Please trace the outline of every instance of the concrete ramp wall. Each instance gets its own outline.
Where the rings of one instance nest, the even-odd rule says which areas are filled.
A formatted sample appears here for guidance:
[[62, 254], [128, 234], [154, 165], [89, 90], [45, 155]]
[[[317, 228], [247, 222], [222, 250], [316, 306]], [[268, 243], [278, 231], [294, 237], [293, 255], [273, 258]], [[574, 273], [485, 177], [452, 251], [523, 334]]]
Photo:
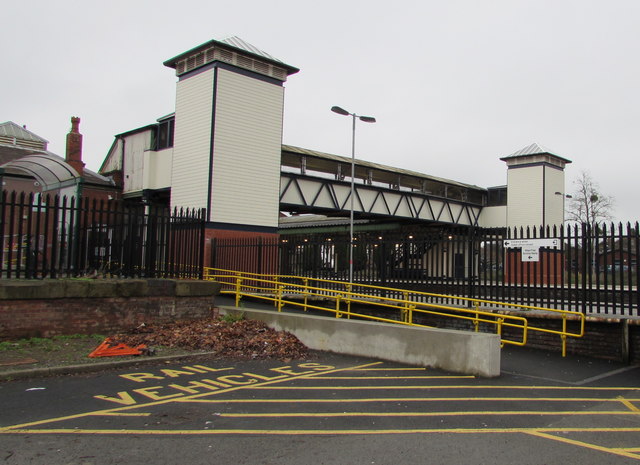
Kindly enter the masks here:
[[333, 318], [291, 313], [231, 307], [220, 307], [220, 314], [243, 312], [246, 318], [263, 321], [271, 328], [292, 333], [310, 349], [360, 356], [365, 356], [420, 366], [437, 368], [458, 373], [477, 375], [485, 377], [495, 377], [500, 375], [500, 340], [499, 335], [452, 330], [415, 327], [340, 318]]

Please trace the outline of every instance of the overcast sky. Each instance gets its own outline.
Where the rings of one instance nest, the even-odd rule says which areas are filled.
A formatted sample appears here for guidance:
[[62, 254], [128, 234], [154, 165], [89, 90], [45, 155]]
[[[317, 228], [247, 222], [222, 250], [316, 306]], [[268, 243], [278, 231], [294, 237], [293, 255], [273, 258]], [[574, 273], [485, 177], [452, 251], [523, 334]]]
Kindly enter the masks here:
[[603, 193], [614, 197], [616, 220], [640, 220], [638, 201], [640, 131], [640, 0], [470, 0], [266, 1], [94, 1], [22, 0], [3, 4], [0, 122], [14, 121], [50, 141], [49, 149], [63, 156], [70, 116], [80, 116], [86, 166], [97, 172], [116, 134], [148, 124], [175, 109], [175, 73], [162, 62], [207, 40], [237, 36], [300, 70], [286, 82], [283, 143], [350, 156], [350, 120], [329, 111], [336, 104], [350, 111], [376, 117], [377, 124], [358, 124], [355, 157], [485, 187], [506, 184], [506, 165], [498, 159], [535, 142], [574, 162], [567, 169], [566, 192], [573, 192], [572, 181], [582, 169], [591, 173]]

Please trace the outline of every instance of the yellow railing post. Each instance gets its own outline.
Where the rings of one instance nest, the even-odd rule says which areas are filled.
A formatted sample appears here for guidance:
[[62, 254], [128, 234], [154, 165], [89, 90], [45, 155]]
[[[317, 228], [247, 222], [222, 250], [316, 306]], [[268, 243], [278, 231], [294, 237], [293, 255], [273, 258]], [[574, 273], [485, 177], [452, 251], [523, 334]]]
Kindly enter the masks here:
[[566, 357], [566, 346], [567, 336], [566, 332], [567, 324], [566, 316], [567, 315], [563, 314], [562, 319], [562, 332], [561, 336], [562, 342], [562, 357]]
[[475, 332], [479, 332], [479, 302], [477, 301], [475, 301], [475, 311], [476, 311], [474, 320], [473, 321]]
[[303, 279], [304, 289], [304, 306], [303, 308], [306, 313], [308, 309], [308, 294], [309, 296], [308, 287], [309, 278], [305, 278]]
[[278, 279], [275, 275], [271, 277], [273, 278], [272, 279], [274, 287], [274, 307], [278, 308], [278, 294], [279, 284]]
[[340, 311], [340, 301], [341, 299], [340, 294], [337, 294], [336, 297], [336, 318], [341, 318], [342, 316], [341, 312]]
[[[504, 322], [504, 318], [498, 318], [497, 321], [497, 333], [501, 338], [502, 340], [502, 327]], [[501, 345], [503, 345], [502, 343]]]
[[237, 272], [236, 277], [236, 286], [235, 307], [239, 307], [241, 297], [242, 277]]
[[351, 313], [351, 298], [352, 290], [353, 286], [351, 282], [346, 285], [347, 291], [347, 296], [346, 300], [347, 304], [347, 318], [350, 319]]
[[404, 308], [401, 309], [401, 319], [406, 323], [410, 322], [409, 317], [409, 293], [407, 292], [402, 292], [404, 300], [403, 305], [404, 303]]
[[278, 313], [282, 311], [283, 304], [284, 305], [282, 301], [283, 290], [284, 286], [282, 284], [278, 284], [277, 286], [276, 301]]

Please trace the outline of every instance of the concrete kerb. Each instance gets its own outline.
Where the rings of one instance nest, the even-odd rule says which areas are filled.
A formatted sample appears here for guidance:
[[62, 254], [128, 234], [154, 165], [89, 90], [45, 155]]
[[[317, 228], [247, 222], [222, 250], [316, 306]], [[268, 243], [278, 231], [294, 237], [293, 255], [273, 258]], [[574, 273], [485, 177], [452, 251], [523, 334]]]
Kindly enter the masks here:
[[500, 339], [498, 335], [492, 334], [389, 324], [341, 318], [332, 318], [273, 311], [221, 306], [219, 310], [221, 315], [232, 313], [244, 313], [246, 318], [264, 321], [271, 329], [290, 332], [310, 349], [357, 356], [363, 356], [420, 366], [430, 367], [458, 373], [477, 375], [484, 377], [496, 377], [500, 375]]

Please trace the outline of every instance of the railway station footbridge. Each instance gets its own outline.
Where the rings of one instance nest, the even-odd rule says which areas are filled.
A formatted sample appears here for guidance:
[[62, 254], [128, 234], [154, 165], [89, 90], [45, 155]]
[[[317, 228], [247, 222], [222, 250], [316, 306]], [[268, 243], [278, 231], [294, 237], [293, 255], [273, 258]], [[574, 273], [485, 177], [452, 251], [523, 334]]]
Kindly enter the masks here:
[[[360, 160], [354, 160], [354, 216], [358, 218], [405, 220], [462, 226], [478, 226], [482, 208], [488, 205], [488, 190], [480, 187], [461, 183], [411, 171]], [[295, 213], [315, 213], [339, 216], [349, 216], [351, 204], [351, 158], [285, 145], [282, 149], [280, 189], [280, 210]]]

